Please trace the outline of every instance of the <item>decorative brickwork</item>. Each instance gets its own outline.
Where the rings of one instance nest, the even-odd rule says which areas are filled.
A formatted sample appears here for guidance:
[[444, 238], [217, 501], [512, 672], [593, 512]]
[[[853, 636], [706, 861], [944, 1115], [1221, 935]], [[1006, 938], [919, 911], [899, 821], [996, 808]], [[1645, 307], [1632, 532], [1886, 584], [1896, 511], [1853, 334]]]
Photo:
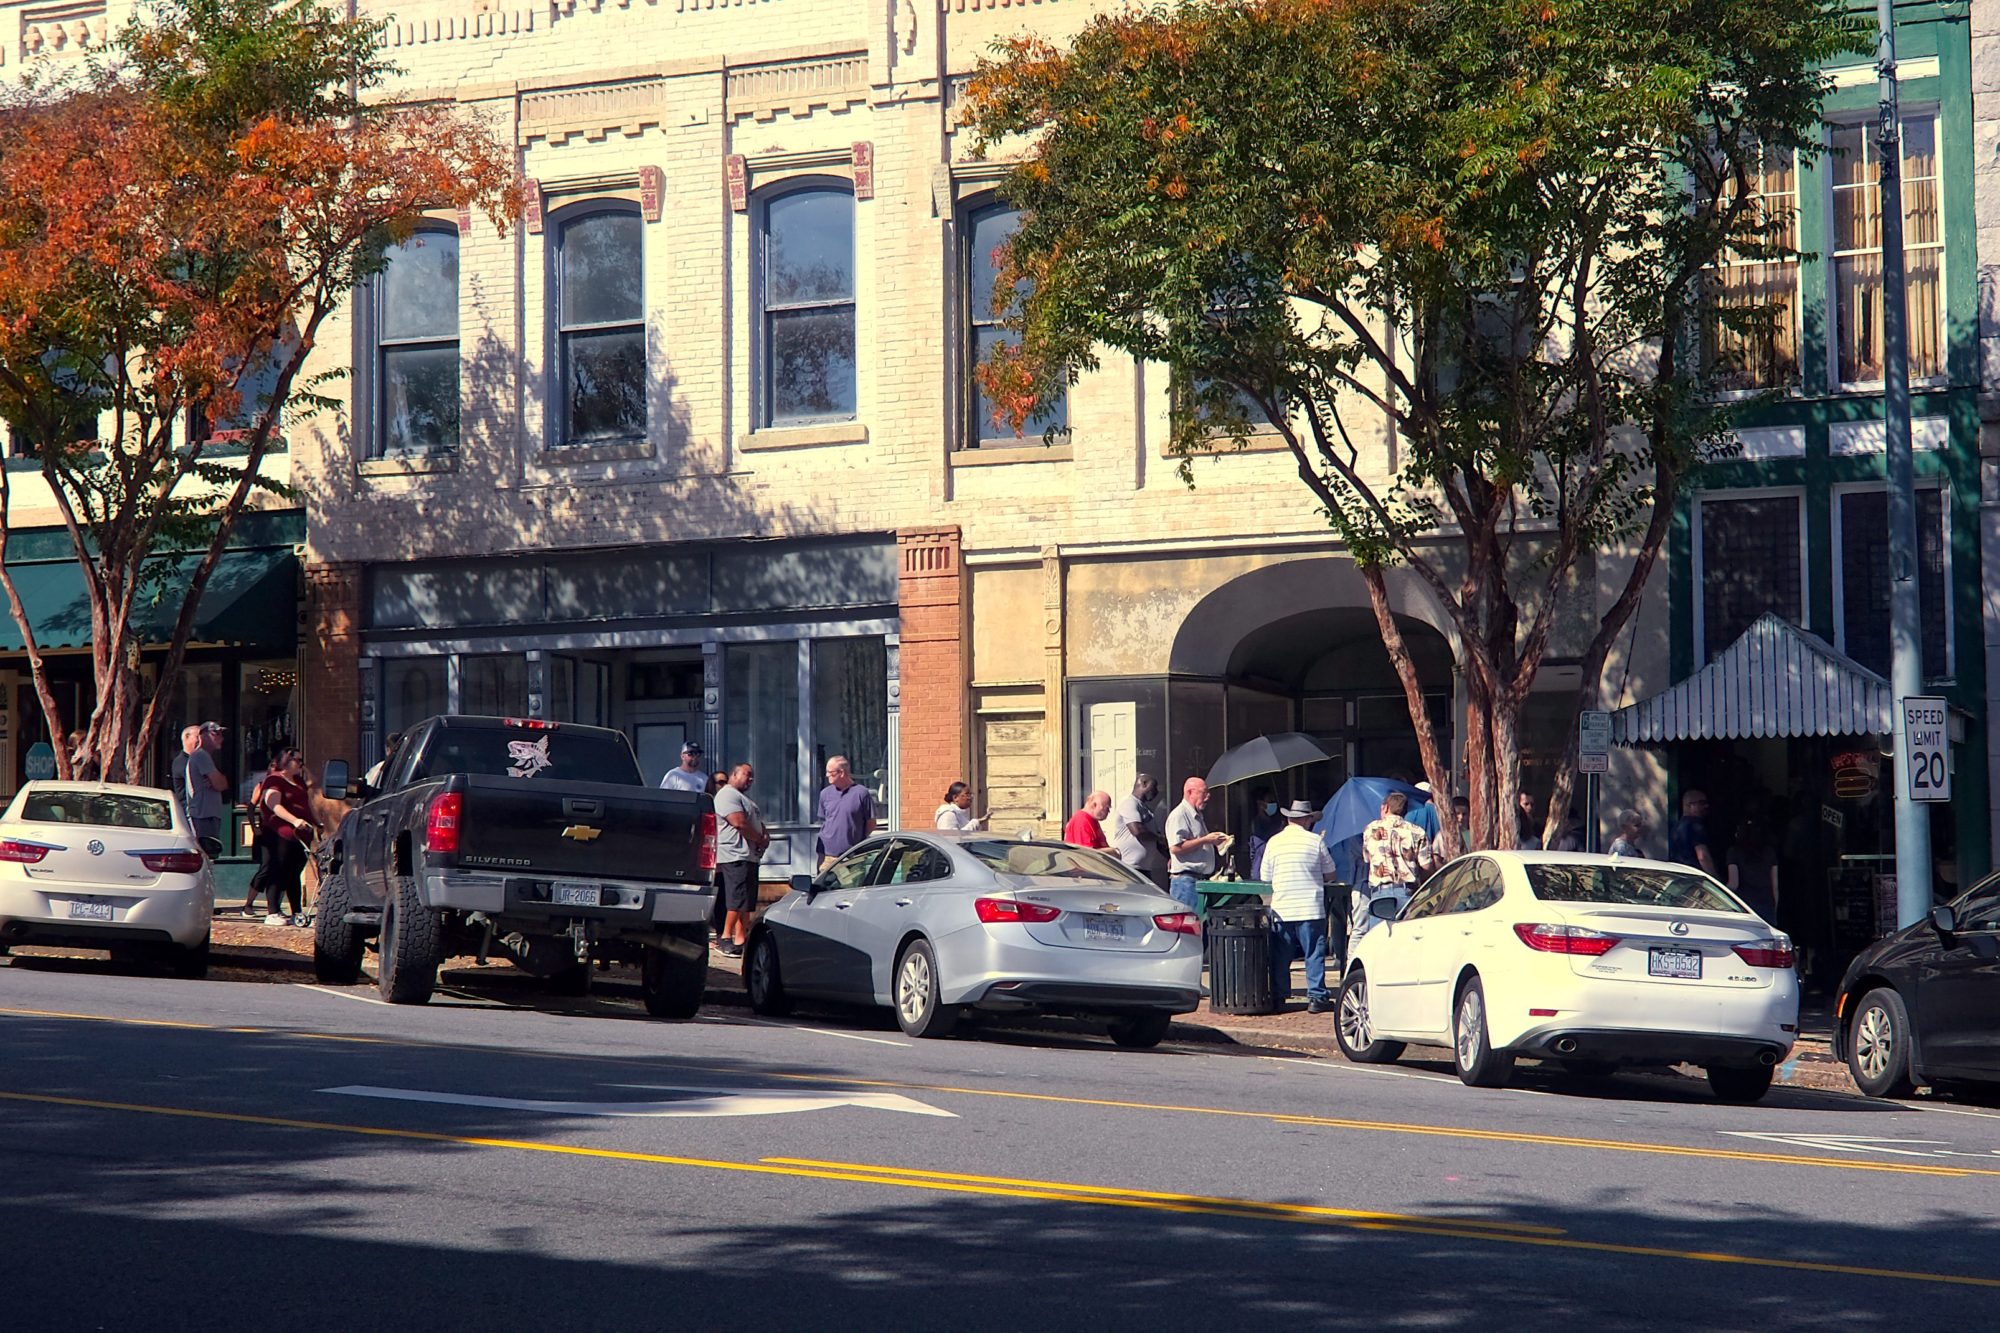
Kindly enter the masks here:
[[316, 774], [327, 759], [361, 760], [360, 633], [362, 621], [363, 567], [353, 564], [315, 564], [306, 568], [306, 637], [301, 650], [301, 687], [305, 706], [302, 728], [303, 747], [309, 768]]
[[966, 732], [966, 602], [959, 527], [905, 529], [898, 533], [901, 642], [900, 820], [906, 826], [926, 827], [948, 784], [968, 776]]

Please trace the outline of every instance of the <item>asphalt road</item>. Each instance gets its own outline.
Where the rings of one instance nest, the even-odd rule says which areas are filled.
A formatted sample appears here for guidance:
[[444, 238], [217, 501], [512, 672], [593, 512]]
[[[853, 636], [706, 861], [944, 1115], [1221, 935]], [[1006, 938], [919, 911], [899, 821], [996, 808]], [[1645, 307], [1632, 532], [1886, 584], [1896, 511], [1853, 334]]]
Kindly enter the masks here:
[[1591, 1328], [1990, 1327], [2000, 1288], [2000, 1112], [1966, 1104], [1902, 1105], [1782, 1087], [1755, 1108], [1718, 1106], [1701, 1083], [1660, 1074], [1576, 1085], [1525, 1067], [1510, 1090], [1465, 1089], [1440, 1058], [1380, 1069], [1199, 1046], [1127, 1053], [1079, 1030], [980, 1031], [945, 1042], [913, 1042], [883, 1020], [828, 1011], [773, 1024], [726, 1007], [690, 1024], [645, 1021], [627, 996], [554, 1001], [509, 974], [418, 1009], [388, 1008], [365, 990], [158, 980], [82, 962], [0, 965], [0, 1323], [19, 1329], [902, 1328]]

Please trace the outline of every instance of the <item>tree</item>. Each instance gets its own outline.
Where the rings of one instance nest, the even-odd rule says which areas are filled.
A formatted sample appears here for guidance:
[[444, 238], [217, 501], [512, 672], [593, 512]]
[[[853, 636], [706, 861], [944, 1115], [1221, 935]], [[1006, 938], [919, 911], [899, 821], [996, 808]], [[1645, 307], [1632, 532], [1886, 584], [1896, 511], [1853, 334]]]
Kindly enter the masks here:
[[[338, 406], [322, 393], [333, 376], [303, 374], [323, 323], [430, 209], [481, 207], [499, 228], [519, 212], [511, 151], [466, 117], [438, 108], [397, 108], [366, 99], [391, 71], [380, 57], [381, 25], [345, 17], [313, 0], [171, 0], [124, 29], [109, 59], [70, 81], [23, 88], [0, 112], [0, 413], [13, 429], [17, 452], [31, 452], [81, 568], [90, 614], [95, 703], [86, 719], [61, 716], [31, 622], [5, 558], [14, 485], [0, 471], [0, 587], [27, 647], [35, 687], [53, 737], [81, 731], [80, 744], [56, 746], [59, 775], [137, 776], [171, 701], [201, 597], [237, 519], [259, 494], [285, 491], [262, 470], [290, 413]], [[176, 608], [166, 644], [145, 645], [134, 615], [151, 601]], [[140, 649], [164, 648], [148, 695]]]
[[[1175, 446], [1185, 460], [1267, 416], [1363, 577], [1435, 790], [1449, 779], [1404, 637], [1391, 613], [1383, 571], [1400, 564], [1423, 582], [1455, 626], [1469, 703], [1463, 748], [1476, 846], [1512, 846], [1520, 713], [1547, 651], [1561, 595], [1586, 553], [1627, 545], [1633, 568], [1588, 644], [1574, 708], [1595, 706], [1605, 658], [1641, 599], [1689, 472], [1727, 447], [1726, 423], [1711, 391], [1721, 349], [1773, 322], [1770, 304], [1703, 299], [1720, 260], [1775, 258], [1789, 233], [1754, 188], [1761, 153], [1818, 153], [1822, 61], [1859, 46], [1854, 26], [1821, 0], [1185, 0], [1173, 7], [1100, 16], [1065, 50], [1030, 36], [1002, 45], [972, 80], [969, 115], [980, 149], [1021, 154], [1003, 188], [1027, 218], [1006, 248], [1006, 274], [1025, 294], [1011, 320], [1019, 339], [980, 368], [989, 392], [1021, 424], [1054, 388], [1109, 348], [1170, 367], [1176, 382]], [[1573, 738], [1549, 804], [1549, 833], [1567, 812], [1575, 781]]]

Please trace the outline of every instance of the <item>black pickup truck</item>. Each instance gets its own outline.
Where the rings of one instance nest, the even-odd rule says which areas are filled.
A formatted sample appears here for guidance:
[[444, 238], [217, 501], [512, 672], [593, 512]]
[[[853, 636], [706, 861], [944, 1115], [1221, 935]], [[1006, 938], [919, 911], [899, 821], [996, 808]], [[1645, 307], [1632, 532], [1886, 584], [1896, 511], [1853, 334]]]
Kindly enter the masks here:
[[315, 971], [323, 984], [352, 984], [359, 979], [365, 949], [375, 941], [380, 995], [392, 1003], [421, 1004], [431, 998], [441, 961], [454, 955], [501, 956], [570, 994], [586, 991], [595, 959], [638, 963], [648, 1012], [658, 1017], [691, 1017], [699, 1009], [705, 981], [716, 833], [713, 803], [707, 795], [654, 789], [646, 784], [625, 735], [613, 729], [499, 717], [440, 716], [414, 727], [375, 787], [350, 782], [346, 763], [328, 762], [323, 790], [329, 799], [357, 802], [325, 849], [316, 908]]

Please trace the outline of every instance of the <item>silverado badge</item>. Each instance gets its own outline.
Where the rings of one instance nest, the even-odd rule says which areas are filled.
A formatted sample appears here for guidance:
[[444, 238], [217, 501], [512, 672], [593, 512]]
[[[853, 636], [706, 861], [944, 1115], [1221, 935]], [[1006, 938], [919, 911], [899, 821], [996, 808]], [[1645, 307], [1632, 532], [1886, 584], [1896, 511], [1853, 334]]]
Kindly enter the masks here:
[[561, 836], [566, 839], [573, 839], [580, 842], [590, 842], [601, 836], [601, 830], [592, 826], [584, 824], [575, 824], [566, 827], [562, 832]]

